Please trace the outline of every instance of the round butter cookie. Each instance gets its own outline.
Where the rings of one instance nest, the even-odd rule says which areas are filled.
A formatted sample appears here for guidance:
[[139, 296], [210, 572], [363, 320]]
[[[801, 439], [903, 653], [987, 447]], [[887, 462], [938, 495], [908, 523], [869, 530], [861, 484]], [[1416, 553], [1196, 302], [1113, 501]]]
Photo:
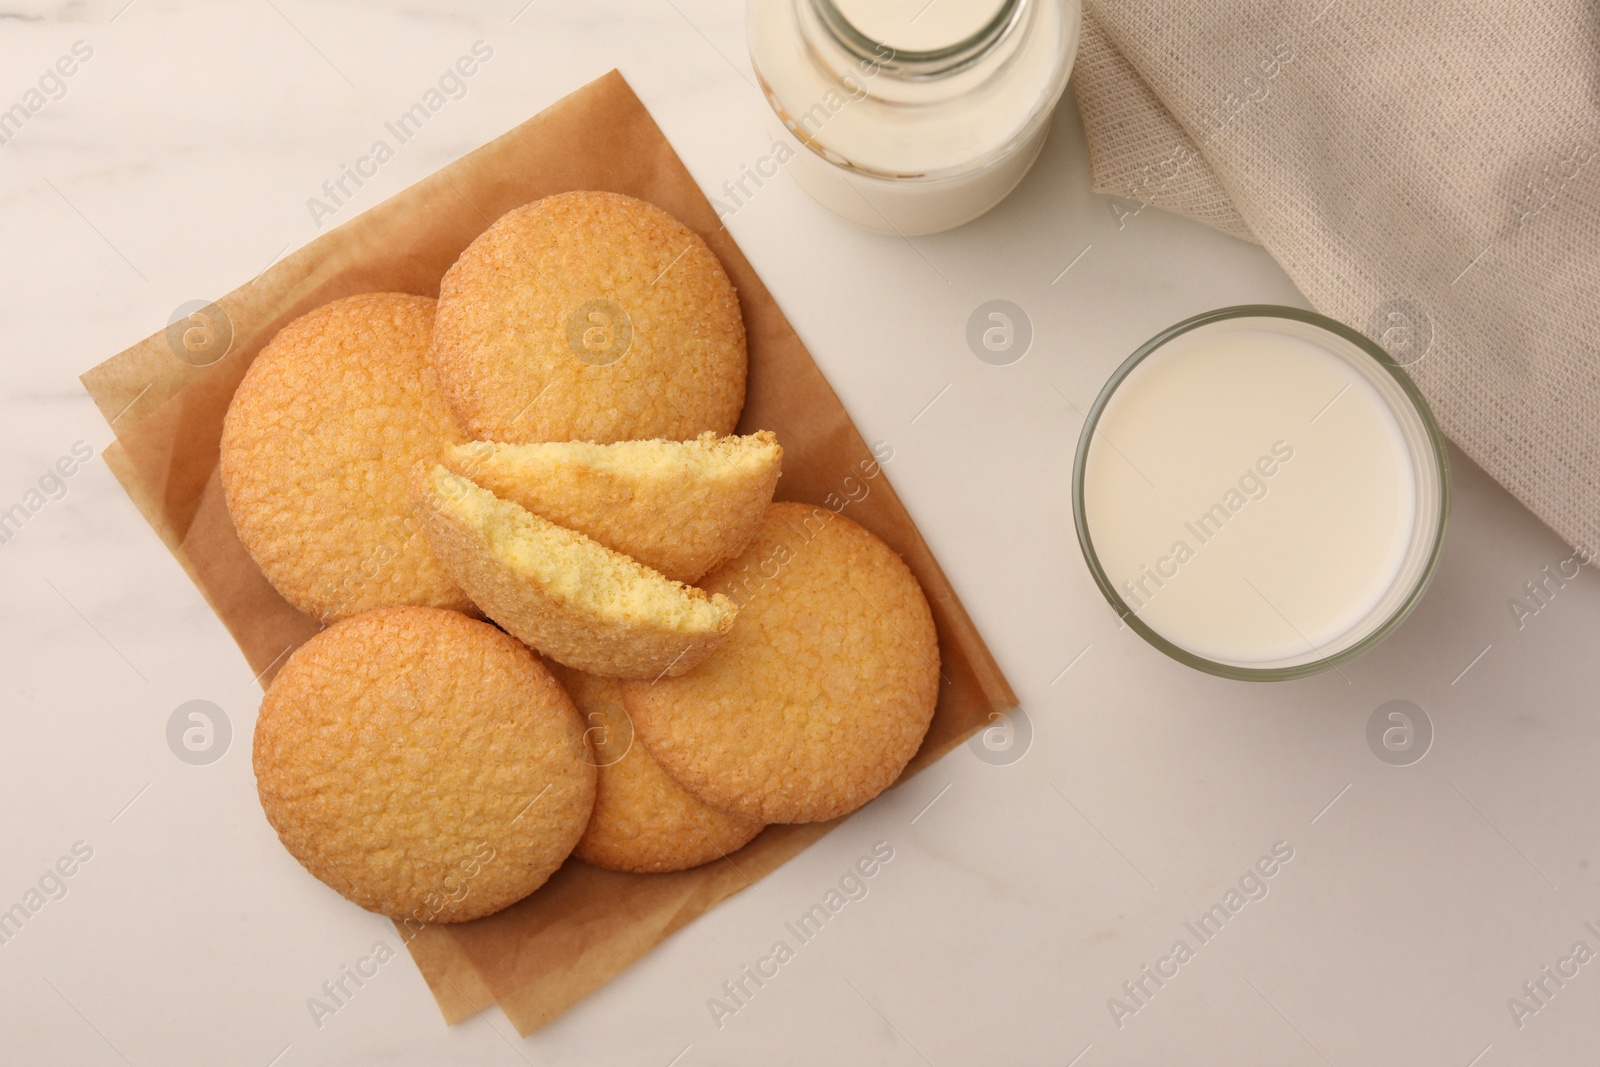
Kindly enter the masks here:
[[333, 300], [286, 325], [259, 353], [236, 390], [225, 417], [220, 448], [220, 476], [226, 505], [243, 545], [278, 592], [298, 610], [326, 622], [380, 606], [421, 605], [472, 611], [472, 606], [431, 551], [410, 506], [408, 479], [418, 461], [435, 460], [466, 438], [446, 405], [427, 354], [436, 302], [421, 296], [383, 293]]
[[738, 850], [760, 831], [763, 825], [709, 808], [675, 783], [640, 744], [635, 743], [631, 722], [622, 704], [621, 683], [551, 664], [551, 670], [567, 689], [588, 727], [586, 731], [598, 770], [596, 799], [589, 823], [575, 849], [577, 858], [606, 869], [633, 872], [677, 871], [697, 866]]
[[499, 911], [535, 890], [562, 864], [582, 834], [594, 802], [596, 773], [583, 736], [584, 726], [565, 691], [529, 650], [492, 626], [448, 610], [406, 607], [374, 610], [337, 623], [292, 653], [263, 699], [254, 734], [253, 763], [262, 807], [285, 847], [317, 878], [364, 908], [395, 918], [423, 923], [464, 921]]
[[500, 442], [583, 441], [606, 443], [632, 439], [688, 440], [704, 432], [731, 433], [742, 410], [747, 366], [744, 329], [736, 292], [713, 252], [699, 236], [656, 206], [620, 194], [582, 191], [553, 195], [504, 214], [468, 246], [442, 280], [432, 354], [446, 398], [465, 427], [476, 437]]
[[896, 779], [919, 746], [933, 715], [940, 680], [937, 636], [928, 604], [915, 577], [892, 549], [854, 522], [824, 508], [794, 503], [771, 504], [759, 532], [741, 555], [706, 577], [701, 588], [730, 598], [740, 609], [721, 645], [694, 670], [678, 677], [624, 685], [624, 700], [638, 738], [673, 779], [709, 805], [752, 821], [779, 823], [823, 821], [847, 813], [873, 798]]

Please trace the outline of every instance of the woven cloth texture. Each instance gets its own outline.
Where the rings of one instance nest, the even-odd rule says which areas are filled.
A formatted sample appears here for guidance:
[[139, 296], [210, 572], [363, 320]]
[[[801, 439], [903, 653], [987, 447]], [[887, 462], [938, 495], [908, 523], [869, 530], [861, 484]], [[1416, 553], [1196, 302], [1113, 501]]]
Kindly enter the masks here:
[[1600, 551], [1600, 9], [1587, 0], [1085, 0], [1085, 30], [1074, 75], [1096, 191], [1198, 219], [1225, 233], [1264, 245], [1317, 310], [1369, 335], [1407, 367], [1450, 439], [1587, 559]]

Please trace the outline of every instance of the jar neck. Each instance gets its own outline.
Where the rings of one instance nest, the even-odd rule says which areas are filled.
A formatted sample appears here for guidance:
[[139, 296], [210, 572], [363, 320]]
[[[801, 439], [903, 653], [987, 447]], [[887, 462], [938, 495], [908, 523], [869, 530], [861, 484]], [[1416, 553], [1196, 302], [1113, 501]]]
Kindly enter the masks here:
[[[919, 50], [898, 48], [863, 31], [842, 12], [835, 0], [795, 0], [801, 9], [801, 30], [816, 32], [829, 44], [839, 48], [862, 63], [895, 76], [915, 80], [940, 78], [965, 70], [992, 54], [1022, 20], [1030, 0], [1000, 0], [992, 17], [966, 37], [938, 47]], [[951, 0], [930, 0], [931, 4]]]

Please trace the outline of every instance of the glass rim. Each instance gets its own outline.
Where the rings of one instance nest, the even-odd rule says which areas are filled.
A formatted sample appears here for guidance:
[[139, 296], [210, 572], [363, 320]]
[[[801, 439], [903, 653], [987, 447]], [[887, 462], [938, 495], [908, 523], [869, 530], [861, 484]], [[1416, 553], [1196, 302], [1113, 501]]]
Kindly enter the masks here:
[[1023, 13], [1026, 0], [1000, 0], [995, 12], [985, 23], [966, 37], [937, 48], [920, 50], [897, 49], [864, 33], [838, 8], [835, 0], [810, 0], [822, 24], [845, 50], [857, 58], [877, 62], [885, 68], [910, 77], [943, 75], [963, 69], [981, 57], [1007, 34]]
[[[1042, 128], [1049, 124], [1074, 71], [1083, 32], [1082, 0], [1033, 0], [1065, 4], [1068, 15], [1060, 53], [1046, 91], [1040, 97], [1040, 106], [1006, 141], [973, 158], [954, 165], [918, 171], [897, 171], [846, 157], [803, 129], [764, 73], [751, 22], [747, 16], [747, 33], [750, 62], [759, 88], [781, 127], [804, 151], [842, 172], [850, 180], [871, 183], [881, 182], [898, 187], [929, 186], [966, 179], [1025, 149]], [[838, 44], [862, 62], [871, 62], [886, 70], [894, 69], [882, 54], [856, 52], [839, 38], [840, 30], [832, 26], [825, 27]], [[1008, 17], [1000, 28], [1008, 33], [1013, 24], [1028, 13], [1027, 3], [1004, 4], [1000, 12]], [[825, 9], [836, 12], [832, 0], [785, 0], [810, 7], [826, 23]], [[898, 52], [900, 60], [932, 53]], [[988, 26], [973, 36], [970, 41], [988, 32]], [[855, 31], [860, 40], [870, 42], [870, 38]]]
[[[1149, 644], [1178, 662], [1212, 675], [1240, 681], [1280, 681], [1307, 677], [1346, 664], [1381, 642], [1409, 616], [1424, 595], [1439, 564], [1451, 506], [1448, 448], [1431, 408], [1404, 368], [1371, 339], [1342, 323], [1315, 312], [1282, 305], [1250, 304], [1229, 306], [1197, 314], [1165, 328], [1138, 347], [1110, 376], [1086, 414], [1074, 459], [1072, 483], [1072, 503], [1075, 528], [1084, 559], [1100, 591], [1120, 618]], [[1422, 420], [1440, 487], [1439, 516], [1423, 567], [1396, 609], [1368, 634], [1342, 650], [1304, 662], [1282, 667], [1246, 667], [1204, 657], [1162, 636], [1142, 620], [1119, 593], [1102, 566], [1090, 535], [1084, 505], [1084, 478], [1089, 447], [1103, 411], [1122, 383], [1142, 362], [1176, 338], [1209, 324], [1244, 318], [1289, 319], [1320, 328], [1348, 342], [1375, 361], [1394, 379]]]

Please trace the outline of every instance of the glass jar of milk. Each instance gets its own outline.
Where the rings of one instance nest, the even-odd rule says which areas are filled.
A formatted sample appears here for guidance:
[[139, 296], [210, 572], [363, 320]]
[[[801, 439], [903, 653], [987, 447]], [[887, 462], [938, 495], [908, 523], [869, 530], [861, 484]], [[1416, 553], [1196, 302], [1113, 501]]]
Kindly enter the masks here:
[[877, 232], [913, 235], [945, 230], [974, 219], [1002, 200], [1022, 179], [1042, 148], [1053, 110], [1065, 88], [1077, 49], [1081, 19], [1079, 0], [747, 0], [747, 27], [752, 63], [772, 109], [772, 135], [789, 149], [787, 167], [808, 194], [842, 217]]

